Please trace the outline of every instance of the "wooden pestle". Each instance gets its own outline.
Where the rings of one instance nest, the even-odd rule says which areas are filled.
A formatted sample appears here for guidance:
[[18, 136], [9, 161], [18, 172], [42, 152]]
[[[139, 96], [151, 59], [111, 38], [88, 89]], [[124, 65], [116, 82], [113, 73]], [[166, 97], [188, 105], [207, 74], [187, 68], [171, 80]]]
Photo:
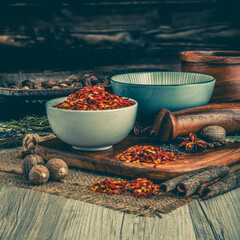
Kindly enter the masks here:
[[174, 139], [179, 136], [183, 136], [187, 135], [191, 132], [199, 132], [203, 127], [211, 125], [217, 125], [221, 126], [225, 129], [227, 133], [231, 133], [240, 131], [240, 102], [232, 102], [230, 103], [225, 103], [213, 104], [192, 108], [171, 112], [165, 109], [160, 109], [157, 114], [154, 121], [153, 127], [153, 131], [158, 138], [162, 141], [166, 141]]

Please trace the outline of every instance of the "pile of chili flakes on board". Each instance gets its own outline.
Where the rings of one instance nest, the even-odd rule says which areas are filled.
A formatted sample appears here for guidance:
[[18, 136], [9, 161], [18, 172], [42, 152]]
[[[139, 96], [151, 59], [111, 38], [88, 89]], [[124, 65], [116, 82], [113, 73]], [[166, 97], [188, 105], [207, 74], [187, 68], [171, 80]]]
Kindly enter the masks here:
[[174, 161], [177, 159], [184, 159], [183, 155], [177, 155], [173, 152], [170, 152], [162, 150], [160, 148], [149, 145], [145, 145], [141, 146], [136, 145], [136, 146], [131, 147], [125, 151], [117, 155], [116, 156], [116, 160], [120, 161], [124, 161], [128, 163], [135, 163], [144, 165], [149, 164], [154, 164], [154, 168], [155, 167], [160, 164], [163, 164], [170, 161]]

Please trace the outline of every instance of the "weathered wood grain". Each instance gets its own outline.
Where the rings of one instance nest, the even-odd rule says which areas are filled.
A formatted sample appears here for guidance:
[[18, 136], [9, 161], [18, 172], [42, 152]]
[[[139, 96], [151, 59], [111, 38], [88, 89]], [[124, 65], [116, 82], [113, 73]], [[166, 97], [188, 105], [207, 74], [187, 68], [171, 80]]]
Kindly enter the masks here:
[[[2, 186], [1, 184], [0, 193], [0, 200], [1, 198], [0, 210], [1, 214], [0, 215], [0, 238], [5, 240], [10, 239], [14, 240], [19, 239], [51, 239], [52, 231], [55, 231], [54, 228], [49, 228], [49, 223], [55, 224], [61, 212], [62, 207], [66, 204], [63, 198], [59, 199], [55, 196], [47, 195], [42, 195], [41, 192], [34, 191], [30, 192], [25, 189], [19, 189], [10, 187]], [[47, 220], [46, 215], [52, 219], [48, 223], [44, 221]], [[42, 226], [45, 226], [44, 231], [40, 231]]]
[[198, 202], [199, 201], [193, 201], [192, 203], [188, 205], [189, 210], [196, 238], [197, 239], [211, 240], [216, 238], [215, 237], [213, 231], [213, 230], [210, 225], [207, 218], [206, 218], [205, 214], [202, 209]]
[[184, 206], [169, 214], [165, 215], [161, 219], [157, 218], [157, 219], [142, 217], [134, 218], [130, 215], [125, 215], [124, 221], [123, 221], [121, 234], [122, 238], [120, 239], [143, 239], [156, 240], [154, 239], [167, 240], [177, 239], [182, 240], [192, 240], [196, 239], [193, 226], [190, 215], [188, 207]]
[[187, 206], [182, 207], [171, 213], [166, 215], [162, 218], [155, 218], [137, 217], [117, 211], [99, 206], [86, 203], [79, 201], [67, 199], [48, 194], [20, 188], [0, 185], [0, 199], [2, 199], [0, 209], [0, 239], [8, 240], [9, 239], [22, 239], [26, 240], [43, 239], [79, 239], [83, 240], [96, 239], [102, 240], [129, 239], [145, 239], [149, 240], [158, 239], [165, 239], [194, 240], [195, 236], [188, 208]]
[[181, 240], [208, 239], [239, 239], [239, 223], [240, 219], [239, 210], [240, 188], [231, 192], [204, 202], [195, 200], [187, 206], [179, 208], [173, 212], [163, 216], [163, 218], [155, 218], [137, 217], [107, 208], [79, 201], [68, 199], [37, 191], [4, 185], [0, 185], [0, 239], [8, 240], [25, 239], [23, 240], [46, 239], [79, 239], [83, 240], [96, 239], [102, 240], [131, 239], [164, 239], [168, 240], [177, 239]]
[[46, 1], [19, 1], [0, 3], [0, 48], [4, 61], [1, 65], [0, 69], [11, 71], [18, 69], [31, 68], [39, 69], [60, 67], [64, 69], [114, 64], [162, 63], [168, 59], [176, 58], [179, 51], [194, 49], [203, 50], [223, 50], [230, 49], [239, 50], [239, 16], [238, 11], [234, 4], [219, 0], [183, 0], [179, 1], [165, 0], [148, 1], [140, 0], [117, 1], [119, 0], [99, 1], [70, 1], [66, 4], [63, 0], [54, 5]]
[[240, 187], [226, 194], [221, 195], [213, 198], [206, 201], [198, 201], [211, 228], [213, 232], [216, 239], [240, 239], [240, 210], [239, 206], [240, 200]]

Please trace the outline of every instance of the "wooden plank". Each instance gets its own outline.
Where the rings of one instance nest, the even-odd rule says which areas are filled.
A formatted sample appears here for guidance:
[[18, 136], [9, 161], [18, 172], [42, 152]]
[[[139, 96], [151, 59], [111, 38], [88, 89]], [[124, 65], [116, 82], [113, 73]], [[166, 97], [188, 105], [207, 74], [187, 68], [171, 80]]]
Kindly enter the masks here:
[[138, 217], [103, 207], [79, 201], [64, 198], [48, 194], [27, 189], [18, 188], [4, 185], [0, 185], [0, 197], [1, 201], [0, 210], [0, 239], [23, 239], [27, 240], [42, 239], [79, 239], [83, 240], [96, 239], [149, 239], [172, 239], [195, 240], [195, 236], [188, 207], [184, 206], [169, 214], [163, 216], [163, 218], [154, 218]]
[[108, 1], [81, 1], [64, 4], [50, 4], [47, 0], [37, 1], [20, 1], [0, 3], [0, 47], [4, 62], [0, 65], [0, 70], [5, 71], [9, 69], [13, 71], [26, 68], [31, 69], [57, 68], [61, 67], [62, 69], [113, 64], [159, 63], [171, 58], [177, 59], [177, 52], [190, 49], [207, 50], [239, 49], [238, 11], [234, 4], [223, 3], [219, 0], [157, 0], [150, 1], [144, 0]]
[[61, 213], [60, 209], [62, 209], [65, 204], [66, 200], [63, 198], [57, 198], [57, 196], [50, 195], [35, 191], [30, 191], [26, 189], [13, 187], [9, 187], [4, 185], [0, 185], [0, 197], [1, 201], [0, 208], [0, 239], [14, 239], [12, 240], [21, 239], [51, 239], [50, 237], [53, 231], [55, 231], [54, 228], [45, 227], [43, 232], [41, 231], [41, 227], [46, 225], [48, 219], [52, 226], [57, 223], [58, 218]]
[[124, 220], [122, 224], [121, 239], [142, 239], [153, 240], [157, 239], [162, 240], [170, 240], [174, 239], [183, 240], [192, 240], [196, 239], [193, 226], [188, 207], [184, 206], [179, 208], [173, 212], [163, 216], [163, 218], [159, 218], [153, 219], [155, 218], [137, 217], [133, 217], [130, 215], [125, 214]]
[[[192, 154], [188, 153], [184, 155], [184, 160], [178, 159], [154, 167], [154, 164], [141, 165], [141, 164], [128, 163], [116, 160], [116, 155], [127, 149], [131, 146], [148, 144], [155, 145], [159, 145], [159, 140], [140, 137], [129, 136], [117, 144], [111, 149], [106, 151], [92, 152], [86, 152], [74, 150], [71, 146], [64, 143], [57, 138], [45, 141], [36, 146], [35, 153], [41, 156], [46, 160], [53, 158], [62, 158], [69, 166], [103, 172], [113, 173], [121, 176], [138, 177], [146, 177], [152, 179], [167, 179], [206, 167], [218, 165], [230, 165], [239, 161], [240, 161], [240, 143], [229, 143], [224, 147], [216, 149], [210, 149], [203, 152]], [[187, 164], [183, 163], [187, 161]]]
[[192, 201], [188, 206], [190, 214], [191, 220], [192, 220], [193, 228], [195, 233], [196, 239], [215, 239], [215, 237], [212, 229], [210, 225], [209, 224], [208, 220], [205, 215], [198, 201]]
[[239, 209], [240, 197], [240, 187], [226, 194], [221, 195], [208, 200], [204, 201], [199, 200], [199, 203], [207, 219], [216, 239], [239, 239], [240, 235], [240, 213]]

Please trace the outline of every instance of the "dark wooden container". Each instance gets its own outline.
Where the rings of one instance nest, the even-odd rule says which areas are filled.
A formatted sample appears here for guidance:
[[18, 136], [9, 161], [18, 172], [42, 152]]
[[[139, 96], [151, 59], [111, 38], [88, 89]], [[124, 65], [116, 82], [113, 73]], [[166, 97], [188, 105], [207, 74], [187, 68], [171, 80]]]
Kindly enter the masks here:
[[215, 76], [216, 80], [216, 84], [210, 102], [226, 102], [240, 100], [240, 51], [187, 51], [185, 52], [180, 52], [179, 57], [181, 61], [181, 71], [186, 72], [195, 72], [209, 74]]

